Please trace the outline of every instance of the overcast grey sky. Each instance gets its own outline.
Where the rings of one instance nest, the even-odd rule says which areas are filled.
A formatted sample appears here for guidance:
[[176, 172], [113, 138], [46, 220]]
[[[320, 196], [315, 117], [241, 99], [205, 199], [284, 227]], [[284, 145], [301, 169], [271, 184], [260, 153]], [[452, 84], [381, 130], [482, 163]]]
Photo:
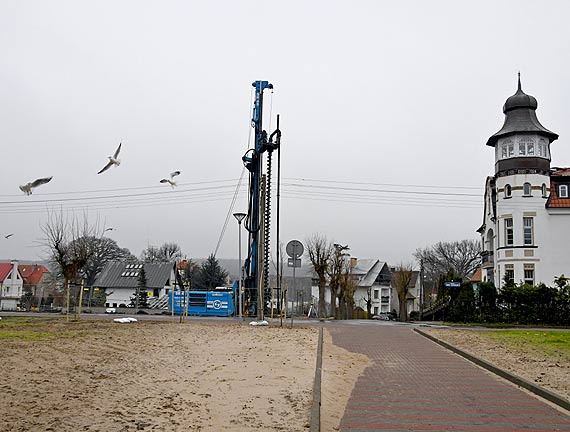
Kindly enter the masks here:
[[[538, 117], [545, 127], [561, 135], [552, 146], [552, 166], [570, 166], [569, 2], [559, 1], [227, 1], [1, 1], [0, 6], [0, 141], [2, 150], [0, 178], [0, 258], [30, 260], [44, 258], [39, 244], [49, 208], [88, 212], [90, 218], [116, 230], [106, 233], [137, 256], [148, 244], [157, 246], [166, 241], [177, 242], [189, 257], [204, 257], [215, 250], [242, 167], [241, 157], [247, 148], [251, 113], [251, 82], [260, 79], [274, 83], [274, 94], [266, 94], [266, 113], [281, 114], [282, 144], [282, 240], [304, 239], [316, 231], [350, 246], [354, 257], [377, 258], [396, 264], [411, 261], [414, 250], [437, 242], [474, 238], [482, 220], [482, 198], [485, 176], [493, 174], [493, 149], [485, 145], [487, 138], [502, 127], [504, 100], [516, 91], [517, 71], [521, 70], [523, 90], [539, 100]], [[237, 256], [237, 224], [232, 217], [217, 255], [225, 259]], [[54, 179], [26, 197], [17, 186], [46, 175]], [[120, 166], [97, 175], [119, 143], [123, 142]], [[172, 170], [181, 170], [178, 189], [158, 182]], [[244, 186], [233, 211], [246, 210], [246, 190]]]

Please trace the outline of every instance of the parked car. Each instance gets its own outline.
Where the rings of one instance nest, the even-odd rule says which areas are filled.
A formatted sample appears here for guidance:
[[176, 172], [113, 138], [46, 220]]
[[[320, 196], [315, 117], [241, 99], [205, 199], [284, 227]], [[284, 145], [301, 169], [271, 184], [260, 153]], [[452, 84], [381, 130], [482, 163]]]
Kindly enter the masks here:
[[114, 308], [106, 308], [105, 313], [108, 314], [114, 314], [116, 313], [116, 309]]
[[390, 315], [386, 313], [382, 313], [382, 314], [372, 316], [372, 319], [379, 320], [383, 320], [387, 321], [391, 320], [391, 319]]

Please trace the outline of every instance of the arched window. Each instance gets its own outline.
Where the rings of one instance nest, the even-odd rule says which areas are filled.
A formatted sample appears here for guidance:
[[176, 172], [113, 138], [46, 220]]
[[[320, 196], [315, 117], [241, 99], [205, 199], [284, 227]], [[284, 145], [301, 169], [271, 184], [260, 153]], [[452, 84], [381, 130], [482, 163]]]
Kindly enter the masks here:
[[546, 184], [543, 183], [542, 186], [542, 197], [545, 198], [547, 197], [547, 191]]
[[527, 182], [523, 184], [523, 196], [531, 196], [531, 184]]
[[558, 197], [561, 198], [568, 198], [568, 186], [566, 185], [560, 185], [559, 188], [559, 192]]
[[506, 184], [504, 190], [504, 197], [506, 198], [510, 198], [512, 193], [512, 190], [510, 185], [508, 184]]

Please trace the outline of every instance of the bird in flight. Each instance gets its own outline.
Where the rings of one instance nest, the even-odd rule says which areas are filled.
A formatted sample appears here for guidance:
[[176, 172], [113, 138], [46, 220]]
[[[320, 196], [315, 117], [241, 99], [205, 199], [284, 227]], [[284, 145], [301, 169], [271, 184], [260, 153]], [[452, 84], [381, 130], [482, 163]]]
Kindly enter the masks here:
[[27, 195], [31, 195], [33, 189], [52, 180], [53, 176], [52, 177], [40, 178], [28, 183], [24, 185], [20, 185], [19, 187], [21, 191], [25, 193]]
[[173, 178], [181, 174], [181, 171], [175, 171], [171, 173], [170, 174], [170, 178], [164, 178], [160, 180], [160, 183], [167, 183], [171, 185], [173, 189], [176, 185], [177, 185], [175, 179]]
[[118, 158], [118, 156], [120, 152], [122, 143], [120, 143], [113, 156], [108, 156], [109, 162], [96, 174], [100, 174], [107, 170], [112, 166], [114, 165], [119, 166], [121, 162]]
[[4, 238], [8, 239], [14, 235], [12, 232], [11, 234], [5, 235]]

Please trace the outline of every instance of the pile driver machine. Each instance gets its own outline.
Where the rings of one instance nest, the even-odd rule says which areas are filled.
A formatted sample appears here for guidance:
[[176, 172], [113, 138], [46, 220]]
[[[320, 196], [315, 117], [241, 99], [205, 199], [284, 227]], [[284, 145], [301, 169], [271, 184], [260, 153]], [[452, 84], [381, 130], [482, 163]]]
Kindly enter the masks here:
[[[249, 172], [248, 209], [245, 224], [248, 235], [248, 255], [243, 264], [244, 292], [244, 314], [262, 319], [270, 302], [272, 291], [270, 285], [269, 271], [270, 251], [272, 156], [273, 152], [277, 151], [277, 238], [277, 250], [279, 246], [279, 209], [280, 187], [280, 150], [281, 132], [279, 128], [279, 115], [277, 115], [277, 127], [270, 135], [263, 128], [263, 107], [265, 90], [273, 90], [273, 85], [267, 81], [255, 81], [252, 85], [255, 89], [255, 99], [253, 108], [252, 125], [255, 135], [253, 147], [249, 149], [242, 158], [244, 165]], [[277, 298], [280, 298], [280, 285], [279, 252], [277, 252]], [[264, 172], [263, 155], [266, 154], [266, 168]]]

